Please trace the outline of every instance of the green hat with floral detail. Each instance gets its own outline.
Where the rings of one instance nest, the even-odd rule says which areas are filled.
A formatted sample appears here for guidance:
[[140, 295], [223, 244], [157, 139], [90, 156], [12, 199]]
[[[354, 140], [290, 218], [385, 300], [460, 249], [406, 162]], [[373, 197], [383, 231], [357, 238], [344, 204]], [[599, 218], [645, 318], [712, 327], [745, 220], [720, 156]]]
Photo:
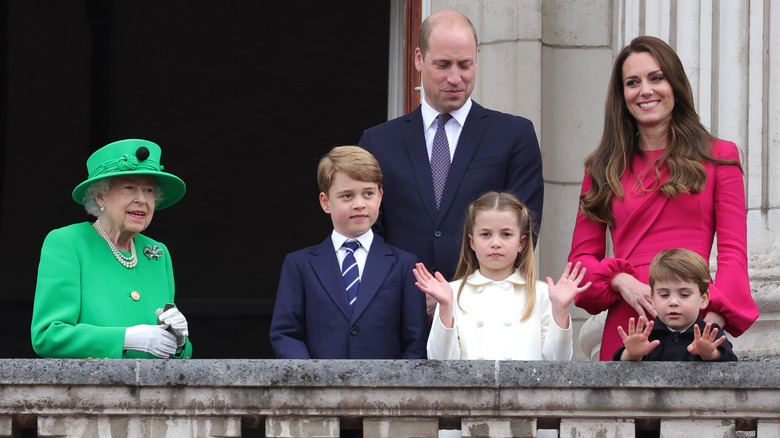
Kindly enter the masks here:
[[87, 161], [88, 178], [77, 186], [73, 191], [72, 196], [77, 203], [84, 205], [84, 198], [89, 186], [96, 181], [106, 178], [123, 175], [152, 175], [163, 192], [163, 199], [157, 203], [155, 210], [166, 208], [178, 202], [183, 196], [186, 190], [186, 185], [181, 179], [174, 175], [163, 171], [163, 167], [160, 161], [161, 155], [161, 149], [157, 144], [150, 141], [138, 139], [127, 139], [110, 143], [94, 152]]

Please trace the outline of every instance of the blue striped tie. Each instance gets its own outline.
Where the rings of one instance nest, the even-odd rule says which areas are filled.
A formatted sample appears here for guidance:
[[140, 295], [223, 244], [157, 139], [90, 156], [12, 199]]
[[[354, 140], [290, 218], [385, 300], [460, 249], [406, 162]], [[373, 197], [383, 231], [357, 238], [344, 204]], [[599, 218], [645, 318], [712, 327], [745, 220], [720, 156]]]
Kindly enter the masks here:
[[356, 300], [358, 290], [360, 282], [358, 265], [354, 256], [354, 252], [360, 245], [358, 241], [346, 241], [343, 245], [346, 250], [346, 255], [342, 263], [342, 276], [344, 280], [350, 307], [353, 307]]

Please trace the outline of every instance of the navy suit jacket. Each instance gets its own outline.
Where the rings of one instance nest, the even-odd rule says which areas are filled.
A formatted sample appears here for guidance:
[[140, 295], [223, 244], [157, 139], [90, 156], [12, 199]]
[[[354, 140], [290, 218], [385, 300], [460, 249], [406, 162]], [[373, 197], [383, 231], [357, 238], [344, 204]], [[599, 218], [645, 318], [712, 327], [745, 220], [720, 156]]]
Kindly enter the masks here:
[[460, 136], [445, 185], [439, 211], [435, 206], [431, 169], [427, 152], [420, 106], [409, 114], [365, 130], [358, 144], [373, 154], [380, 164], [383, 174], [383, 195], [379, 218], [373, 230], [384, 237], [387, 243], [417, 255], [430, 271], [439, 271], [448, 279], [452, 279], [461, 249], [463, 226], [468, 205], [487, 191], [510, 191], [531, 210], [535, 239], [541, 219], [544, 187], [543, 183], [541, 153], [532, 122], [524, 118], [486, 109], [474, 102]]
[[424, 294], [416, 288], [412, 270], [416, 262], [416, 256], [385, 244], [380, 236], [375, 235], [368, 254], [354, 307], [350, 309], [337, 257], [330, 237], [320, 244], [288, 254], [283, 264], [270, 330], [270, 341], [277, 358], [296, 359], [409, 359], [425, 358], [428, 332], [425, 299]]

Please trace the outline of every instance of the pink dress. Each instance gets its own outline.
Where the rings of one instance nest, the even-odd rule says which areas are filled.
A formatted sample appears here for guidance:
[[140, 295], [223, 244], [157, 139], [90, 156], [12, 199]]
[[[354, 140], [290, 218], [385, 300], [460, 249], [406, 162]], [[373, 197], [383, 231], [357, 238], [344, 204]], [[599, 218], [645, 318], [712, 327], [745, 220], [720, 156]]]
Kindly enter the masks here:
[[[703, 191], [695, 194], [683, 194], [676, 198], [668, 198], [658, 190], [644, 192], [634, 184], [641, 177], [645, 187], [652, 187], [655, 174], [651, 166], [664, 151], [647, 151], [645, 157], [636, 157], [632, 163], [634, 174], [626, 171], [620, 180], [624, 189], [624, 199], [614, 198], [611, 204], [616, 226], [610, 229], [613, 245], [614, 258], [605, 258], [607, 225], [588, 220], [580, 211], [577, 215], [569, 261], [580, 262], [588, 269], [584, 281], [592, 281], [593, 285], [575, 298], [575, 304], [593, 315], [608, 309], [602, 341], [600, 360], [611, 360], [613, 353], [623, 344], [616, 328], [620, 325], [626, 329], [629, 318], [639, 316], [611, 286], [611, 280], [619, 273], [627, 273], [648, 284], [648, 271], [651, 260], [661, 250], [672, 248], [686, 248], [696, 252], [708, 261], [714, 237], [717, 232], [717, 271], [710, 289], [710, 302], [702, 317], [710, 310], [721, 314], [726, 320], [725, 329], [730, 335], [739, 336], [758, 318], [758, 310], [751, 294], [747, 269], [746, 240], [746, 207], [742, 174], [736, 166], [703, 163], [707, 173], [707, 182]], [[739, 160], [738, 150], [732, 142], [712, 141], [712, 154], [714, 158]], [[581, 193], [586, 193], [593, 183], [586, 172]], [[668, 166], [661, 164], [661, 180], [666, 181], [669, 176]]]

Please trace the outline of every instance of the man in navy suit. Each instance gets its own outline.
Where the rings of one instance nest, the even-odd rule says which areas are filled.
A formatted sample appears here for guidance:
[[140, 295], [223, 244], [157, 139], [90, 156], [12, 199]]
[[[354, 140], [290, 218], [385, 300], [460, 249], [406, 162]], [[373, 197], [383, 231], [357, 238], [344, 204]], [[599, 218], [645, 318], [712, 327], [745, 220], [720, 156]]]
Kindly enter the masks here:
[[294, 359], [410, 359], [425, 358], [428, 332], [424, 294], [416, 288], [412, 270], [417, 260], [414, 255], [385, 244], [382, 238], [372, 232], [371, 228], [377, 218], [382, 198], [382, 172], [376, 160], [365, 150], [355, 146], [342, 146], [333, 149], [321, 159], [318, 168], [321, 207], [331, 218], [334, 228], [330, 236], [320, 244], [288, 254], [283, 264], [270, 330], [270, 342], [277, 358]]
[[[416, 254], [431, 272], [439, 270], [448, 280], [453, 277], [461, 249], [462, 227], [469, 204], [488, 191], [509, 191], [525, 203], [532, 213], [536, 236], [542, 215], [543, 187], [541, 154], [532, 123], [527, 119], [486, 109], [470, 99], [476, 75], [477, 57], [477, 38], [475, 29], [467, 17], [450, 10], [430, 15], [422, 24], [414, 61], [417, 70], [421, 73], [424, 99], [420, 107], [408, 114], [366, 130], [358, 144], [372, 153], [382, 167], [385, 196], [374, 230], [390, 244]], [[432, 170], [437, 133], [439, 113], [452, 116], [444, 125], [451, 160], [438, 207]]]

